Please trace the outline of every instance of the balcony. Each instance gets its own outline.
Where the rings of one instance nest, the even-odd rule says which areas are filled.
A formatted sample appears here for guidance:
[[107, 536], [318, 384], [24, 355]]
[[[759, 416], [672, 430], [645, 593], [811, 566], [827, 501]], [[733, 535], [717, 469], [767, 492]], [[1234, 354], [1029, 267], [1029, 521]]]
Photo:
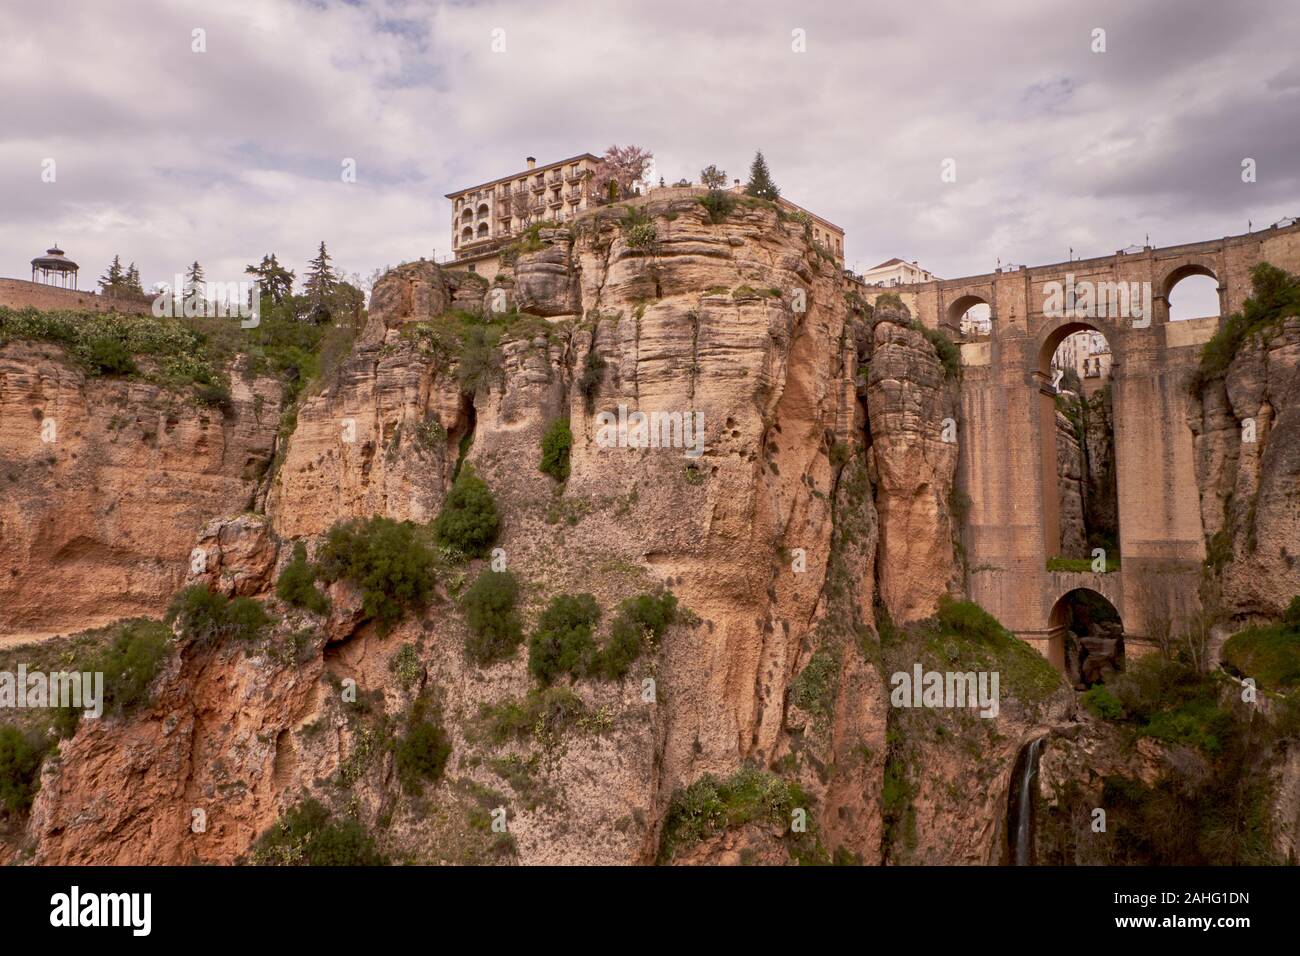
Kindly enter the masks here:
[[579, 183], [584, 177], [584, 172], [581, 170], [567, 172], [564, 177], [564, 182], [571, 184]]
[[540, 195], [546, 191], [546, 183], [539, 181], [535, 181], [530, 185], [531, 192], [535, 195]]
[[551, 208], [560, 208], [563, 204], [563, 199], [559, 193], [555, 193], [548, 200], [547, 205]]
[[571, 204], [576, 204], [582, 201], [582, 194], [579, 192], [571, 192], [564, 198]]

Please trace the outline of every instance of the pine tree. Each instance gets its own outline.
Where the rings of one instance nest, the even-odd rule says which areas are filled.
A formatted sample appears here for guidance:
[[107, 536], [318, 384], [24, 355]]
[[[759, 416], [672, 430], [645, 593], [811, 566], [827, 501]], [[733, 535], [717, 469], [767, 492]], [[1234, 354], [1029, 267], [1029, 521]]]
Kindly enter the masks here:
[[292, 288], [295, 275], [293, 271], [283, 268], [278, 262], [277, 256], [273, 253], [263, 257], [260, 264], [247, 266], [245, 272], [256, 277], [259, 283], [262, 295], [269, 298], [273, 305], [281, 305], [292, 293]]
[[194, 296], [203, 297], [205, 278], [203, 270], [199, 262], [195, 261], [187, 271], [185, 277], [185, 283], [183, 293], [184, 298], [188, 299]]
[[134, 262], [131, 262], [128, 268], [126, 276], [126, 290], [132, 293], [143, 295], [144, 291], [141, 284], [140, 274]]
[[100, 291], [107, 293], [115, 293], [123, 290], [126, 279], [126, 275], [120, 263], [120, 256], [115, 255], [105, 275], [98, 280]]
[[309, 263], [309, 270], [304, 282], [304, 290], [308, 305], [308, 314], [312, 321], [321, 322], [329, 319], [333, 297], [338, 287], [338, 280], [331, 266], [324, 241], [320, 245], [318, 255]]
[[754, 197], [776, 201], [780, 193], [778, 188], [772, 179], [767, 164], [760, 150], [756, 154], [750, 169], [749, 179], [745, 188], [746, 194]]

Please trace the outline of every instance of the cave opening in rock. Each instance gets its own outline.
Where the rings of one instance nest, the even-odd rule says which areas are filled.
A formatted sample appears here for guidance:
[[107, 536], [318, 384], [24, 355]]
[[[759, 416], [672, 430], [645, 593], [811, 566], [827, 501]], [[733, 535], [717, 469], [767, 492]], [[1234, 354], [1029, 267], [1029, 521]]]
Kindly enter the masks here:
[[1100, 593], [1087, 588], [1078, 588], [1068, 592], [1057, 601], [1052, 611], [1050, 623], [1054, 632], [1060, 632], [1064, 639], [1066, 673], [1078, 689], [1084, 689], [1100, 682], [1108, 675], [1124, 670], [1124, 630], [1121, 617], [1114, 605]]
[[1057, 330], [1043, 347], [1040, 372], [1044, 542], [1049, 570], [1084, 571], [1117, 570], [1120, 557], [1120, 539], [1112, 384], [1112, 351], [1104, 333], [1090, 325], [1073, 322]]

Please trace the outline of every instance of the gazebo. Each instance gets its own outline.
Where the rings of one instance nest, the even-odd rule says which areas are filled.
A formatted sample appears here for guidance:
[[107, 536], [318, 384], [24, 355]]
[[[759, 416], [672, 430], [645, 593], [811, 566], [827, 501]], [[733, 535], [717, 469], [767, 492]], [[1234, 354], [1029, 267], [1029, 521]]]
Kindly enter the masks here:
[[45, 255], [32, 260], [32, 281], [70, 289], [76, 289], [79, 268], [77, 264], [64, 256], [63, 251], [56, 246], [48, 249]]

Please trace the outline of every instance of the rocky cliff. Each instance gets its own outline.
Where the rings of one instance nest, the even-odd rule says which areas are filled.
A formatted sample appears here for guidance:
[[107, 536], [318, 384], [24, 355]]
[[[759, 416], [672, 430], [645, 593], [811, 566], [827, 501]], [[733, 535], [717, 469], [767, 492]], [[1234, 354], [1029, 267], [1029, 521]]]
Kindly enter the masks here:
[[280, 411], [281, 387], [274, 379], [235, 372], [225, 407], [204, 404], [187, 394], [136, 378], [92, 377], [67, 358], [60, 346], [15, 340], [0, 347], [0, 477], [5, 490], [0, 500], [0, 633], [10, 640], [93, 627], [126, 617], [160, 614], [185, 576], [188, 557], [200, 528], [212, 517], [251, 508], [258, 483], [271, 459]]
[[1300, 486], [1300, 319], [1291, 316], [1261, 336], [1252, 336], [1237, 352], [1223, 374], [1211, 378], [1191, 401], [1190, 421], [1193, 432], [1202, 519], [1208, 541], [1209, 560], [1219, 576], [1224, 610], [1233, 623], [1262, 619], [1275, 621], [1300, 589], [1300, 511], [1295, 490]]
[[[337, 807], [345, 788], [353, 812], [402, 858], [547, 862], [645, 862], [663, 857], [664, 830], [692, 785], [751, 772], [801, 793], [819, 853], [879, 862], [888, 698], [875, 622], [878, 608], [899, 624], [926, 617], [958, 580], [949, 507], [957, 448], [940, 440], [941, 420], [955, 414], [955, 389], [930, 345], [895, 305], [864, 312], [849, 305], [836, 267], [808, 240], [804, 226], [766, 203], [745, 200], [720, 216], [688, 197], [601, 210], [569, 230], [542, 231], [491, 284], [416, 262], [391, 271], [375, 288], [366, 329], [334, 376], [301, 404], [260, 515], [222, 517], [250, 505], [257, 455], [270, 456], [272, 430], [247, 423], [251, 386], [227, 420], [163, 420], [152, 442], [185, 441], [184, 464], [195, 471], [219, 433], [224, 467], [237, 456], [246, 478], [221, 486], [229, 498], [186, 495], [184, 514], [135, 515], [128, 529], [167, 556], [151, 600], [103, 613], [157, 611], [184, 574], [225, 594], [259, 597], [278, 619], [261, 645], [190, 647], [170, 658], [148, 711], [83, 727], [47, 765], [26, 838], [39, 862], [223, 862], [247, 852], [254, 838], [308, 793]], [[339, 520], [376, 515], [424, 523], [436, 516], [458, 469], [473, 468], [490, 486], [502, 519], [499, 557], [523, 583], [527, 621], [558, 592], [590, 592], [605, 610], [652, 588], [671, 588], [684, 613], [626, 680], [575, 683], [579, 719], [559, 741], [527, 734], [504, 743], [485, 741], [479, 719], [494, 706], [526, 700], [531, 682], [522, 656], [483, 669], [467, 661], [457, 592], [478, 563], [440, 575], [433, 604], [384, 635], [358, 612], [347, 582], [335, 583], [328, 617], [286, 607], [271, 592], [297, 540], [316, 553], [321, 535]], [[390, 737], [416, 699], [434, 699], [453, 754], [438, 790], [411, 801], [396, 784]], [[603, 440], [598, 418], [641, 411], [703, 422], [700, 447], [625, 447]], [[778, 830], [749, 826], [696, 842], [678, 840], [674, 863], [789, 855]], [[556, 419], [567, 420], [573, 437], [568, 478], [561, 484], [537, 468], [541, 436]], [[98, 392], [132, 386], [68, 381], [64, 403], [109, 404]], [[474, 821], [500, 804], [509, 814], [509, 841], [486, 836]], [[148, 437], [129, 446], [141, 471], [156, 448]], [[354, 681], [367, 706], [361, 713], [337, 692]], [[189, 827], [195, 809], [209, 821], [201, 833]], [[68, 527], [95, 526], [72, 513]], [[121, 773], [121, 747], [134, 756]]]

